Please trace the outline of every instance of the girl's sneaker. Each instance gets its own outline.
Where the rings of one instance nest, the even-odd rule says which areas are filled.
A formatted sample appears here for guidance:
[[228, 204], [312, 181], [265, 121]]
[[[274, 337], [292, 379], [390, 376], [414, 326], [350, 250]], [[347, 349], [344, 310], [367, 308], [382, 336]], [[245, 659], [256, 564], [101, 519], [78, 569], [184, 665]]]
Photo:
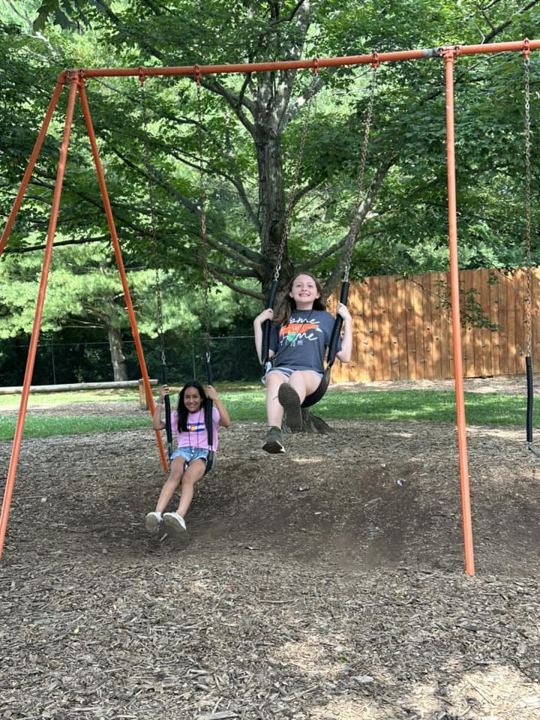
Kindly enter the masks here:
[[163, 516], [163, 522], [165, 529], [168, 534], [173, 536], [177, 536], [186, 530], [186, 525], [184, 520], [176, 511], [171, 513], [165, 513]]
[[271, 426], [265, 434], [264, 441], [262, 449], [268, 453], [275, 454], [285, 453], [285, 449], [282, 440], [282, 435], [281, 430], [277, 427]]
[[282, 383], [279, 388], [278, 393], [278, 399], [285, 411], [286, 415], [286, 422], [292, 432], [301, 432], [303, 425], [302, 411], [300, 398], [295, 390], [287, 383]]
[[162, 517], [161, 513], [155, 511], [147, 514], [145, 521], [145, 525], [146, 529], [149, 533], [154, 534], [158, 533], [162, 522]]

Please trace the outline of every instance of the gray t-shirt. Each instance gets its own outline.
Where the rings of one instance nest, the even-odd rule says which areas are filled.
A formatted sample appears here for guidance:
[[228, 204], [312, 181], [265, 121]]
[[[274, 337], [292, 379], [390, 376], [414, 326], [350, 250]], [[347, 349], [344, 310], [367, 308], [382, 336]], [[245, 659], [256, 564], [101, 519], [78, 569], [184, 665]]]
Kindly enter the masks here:
[[[324, 360], [327, 346], [329, 345], [335, 320], [329, 312], [320, 310], [313, 310], [301, 311], [295, 310], [285, 325], [272, 325], [269, 346], [276, 354], [274, 361], [274, 367], [285, 367], [295, 370], [311, 370], [322, 373], [324, 369]], [[339, 341], [338, 346], [338, 352], [341, 345]]]

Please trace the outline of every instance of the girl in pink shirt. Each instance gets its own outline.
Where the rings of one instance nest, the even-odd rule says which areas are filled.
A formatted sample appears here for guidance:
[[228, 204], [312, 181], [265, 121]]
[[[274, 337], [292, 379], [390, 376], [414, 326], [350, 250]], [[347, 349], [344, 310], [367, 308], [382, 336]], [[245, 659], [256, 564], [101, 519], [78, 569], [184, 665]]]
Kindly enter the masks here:
[[[171, 469], [170, 474], [160, 494], [155, 511], [148, 513], [145, 520], [146, 529], [153, 534], [164, 528], [167, 533], [174, 535], [186, 530], [185, 517], [193, 497], [194, 486], [205, 474], [207, 460], [210, 450], [216, 451], [218, 442], [218, 427], [228, 427], [230, 423], [229, 415], [213, 386], [208, 386], [206, 390], [195, 380], [186, 384], [180, 392], [177, 409], [171, 414], [171, 426], [177, 437], [177, 449], [171, 456]], [[167, 426], [161, 418], [161, 409], [164, 397], [170, 393], [167, 385], [163, 385], [154, 411], [153, 426], [154, 430], [162, 430]], [[212, 415], [212, 437], [209, 439], [205, 421], [205, 410], [208, 399], [214, 403]], [[176, 512], [164, 512], [177, 489], [181, 484], [181, 491], [179, 504]]]

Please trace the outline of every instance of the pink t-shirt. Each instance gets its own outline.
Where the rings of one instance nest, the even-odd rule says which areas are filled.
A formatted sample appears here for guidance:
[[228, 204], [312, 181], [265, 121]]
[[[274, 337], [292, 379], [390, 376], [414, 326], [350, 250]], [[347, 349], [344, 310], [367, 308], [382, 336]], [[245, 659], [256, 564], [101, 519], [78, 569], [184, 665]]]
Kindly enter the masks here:
[[171, 415], [171, 425], [173, 430], [177, 436], [177, 447], [190, 447], [217, 450], [218, 444], [218, 431], [220, 416], [218, 410], [214, 407], [212, 412], [213, 438], [212, 447], [210, 447], [205, 423], [204, 408], [196, 413], [189, 413], [187, 421], [187, 432], [178, 430], [178, 414], [175, 409]]

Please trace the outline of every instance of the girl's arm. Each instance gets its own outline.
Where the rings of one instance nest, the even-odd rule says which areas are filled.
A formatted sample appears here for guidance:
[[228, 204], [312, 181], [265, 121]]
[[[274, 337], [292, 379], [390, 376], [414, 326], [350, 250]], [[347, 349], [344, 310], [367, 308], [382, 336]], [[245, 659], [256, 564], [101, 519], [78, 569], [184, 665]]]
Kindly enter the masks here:
[[153, 416], [153, 430], [161, 430], [166, 427], [166, 423], [161, 420], [161, 407], [163, 406], [163, 402], [164, 396], [169, 394], [169, 390], [167, 385], [163, 385], [160, 391], [159, 399], [156, 401]]
[[229, 415], [225, 407], [222, 402], [219, 398], [215, 389], [213, 386], [207, 386], [207, 394], [208, 398], [212, 400], [215, 406], [219, 413], [220, 418], [219, 425], [223, 427], [229, 427], [231, 423]]
[[[262, 325], [267, 320], [271, 322], [274, 314], [272, 309], [268, 308], [259, 314], [255, 319], [253, 323], [256, 349], [260, 364], [263, 364], [262, 351], [262, 344], [263, 336]], [[272, 351], [269, 352], [270, 357], [276, 354]]]
[[345, 305], [340, 303], [338, 306], [337, 312], [343, 319], [343, 333], [341, 346], [341, 350], [336, 355], [342, 363], [347, 363], [351, 360], [352, 346], [352, 318], [348, 310]]

